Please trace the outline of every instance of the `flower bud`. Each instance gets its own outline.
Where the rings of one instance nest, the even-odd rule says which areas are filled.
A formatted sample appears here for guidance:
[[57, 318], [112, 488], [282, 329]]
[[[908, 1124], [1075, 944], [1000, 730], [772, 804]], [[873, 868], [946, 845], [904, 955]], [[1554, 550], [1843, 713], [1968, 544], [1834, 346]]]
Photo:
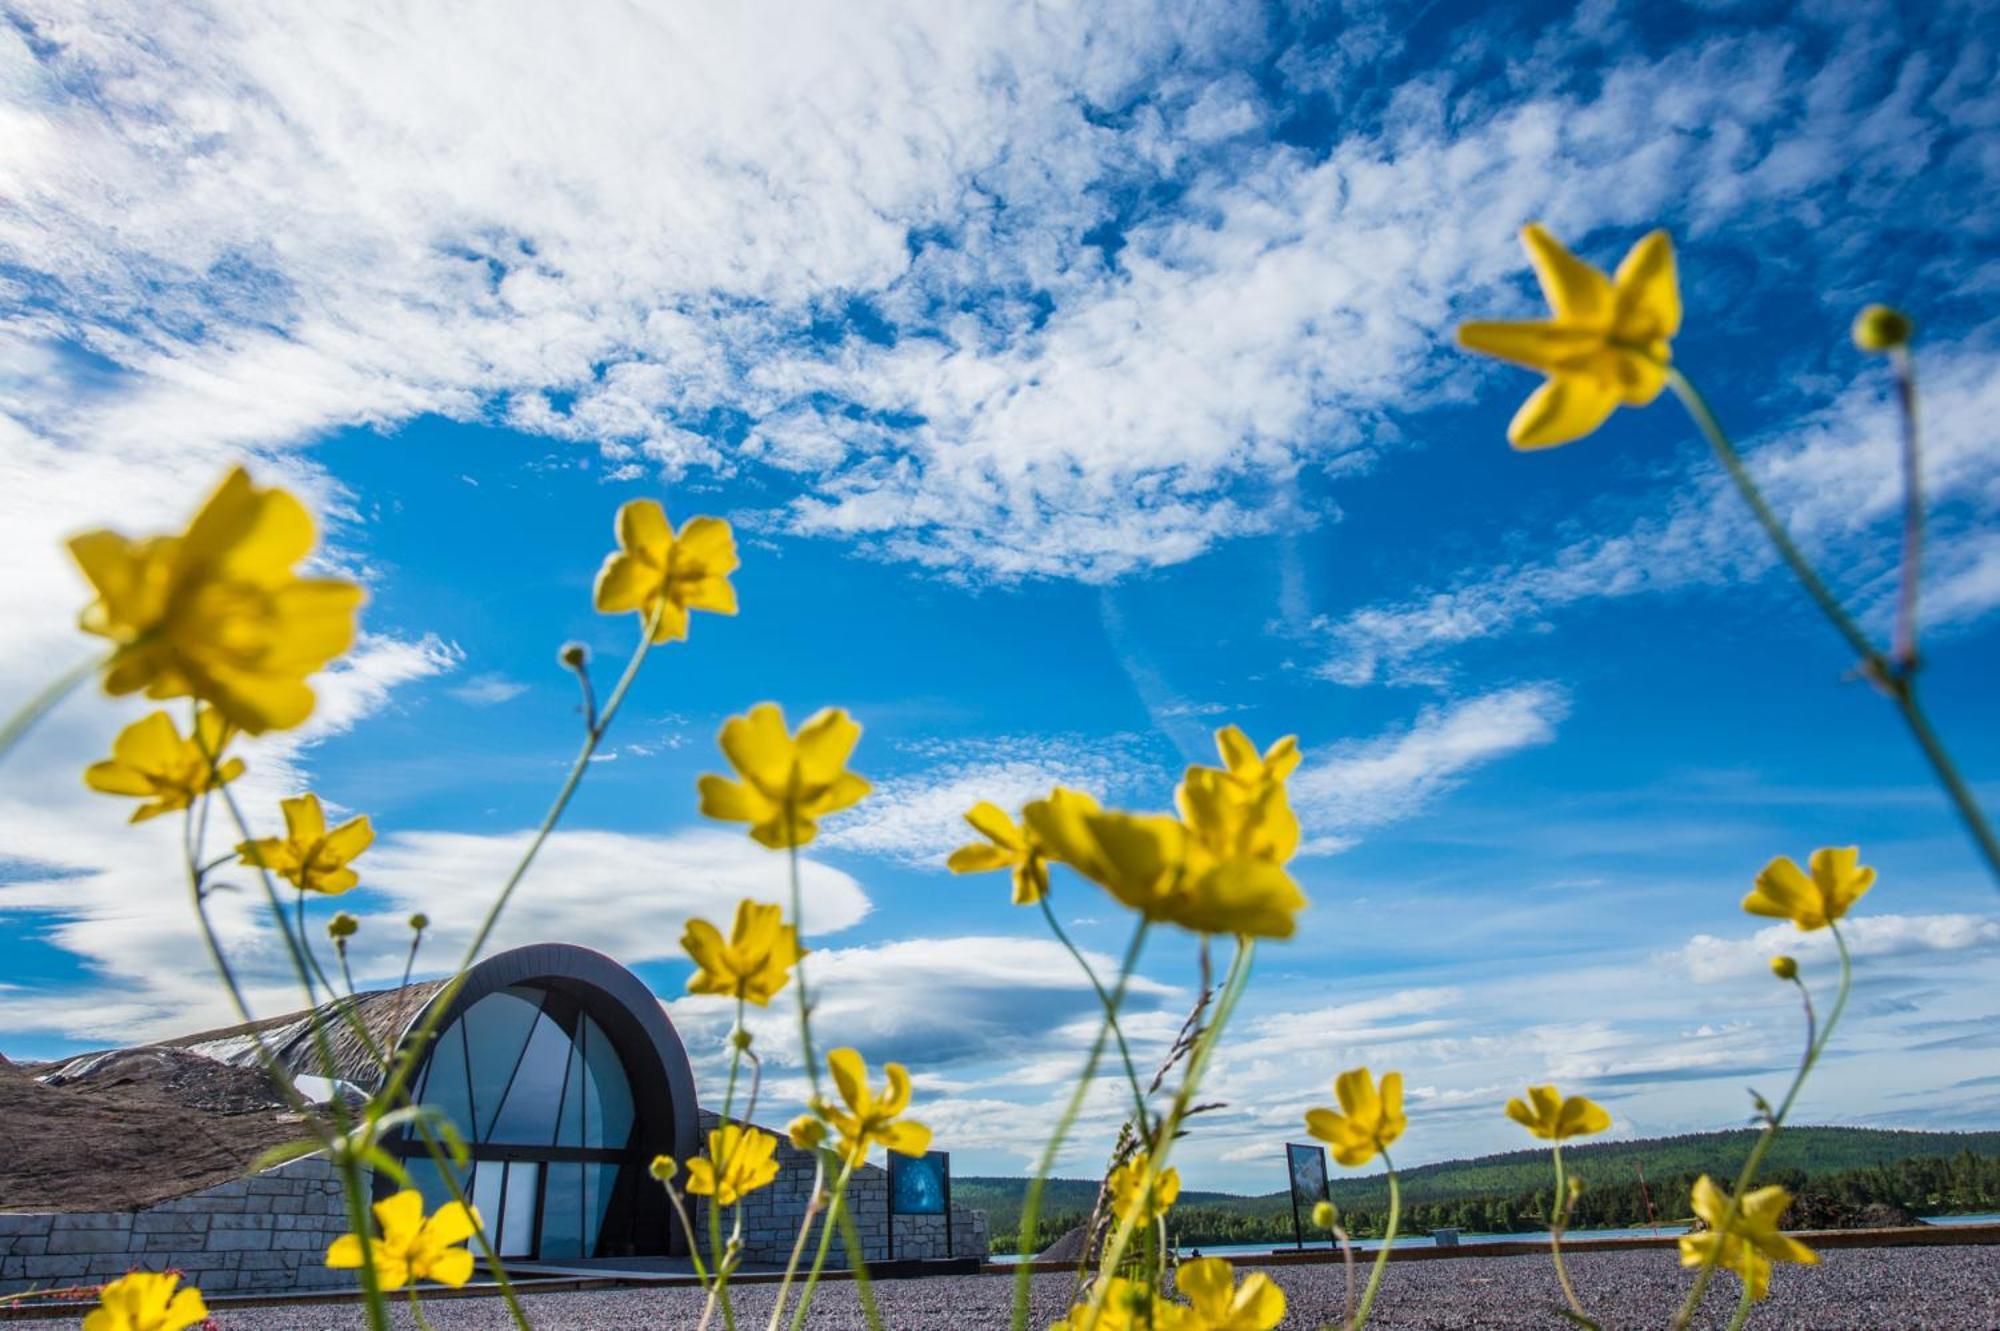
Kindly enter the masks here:
[[1572, 1174], [1567, 1176], [1567, 1185], [1568, 1199], [1572, 1204], [1582, 1196], [1586, 1186], [1585, 1181], [1579, 1176]]
[[1798, 964], [1792, 956], [1782, 954], [1770, 958], [1770, 969], [1777, 978], [1784, 981], [1796, 980], [1798, 973]]
[[410, 915], [408, 923], [410, 928], [414, 931], [420, 933], [429, 927], [430, 921], [427, 915], [421, 912]]
[[572, 670], [582, 670], [588, 663], [588, 650], [583, 643], [573, 641], [563, 645], [559, 653], [559, 663], [565, 668]]
[[824, 1143], [827, 1135], [826, 1125], [819, 1119], [809, 1114], [797, 1116], [788, 1127], [788, 1135], [793, 1145], [800, 1150], [814, 1150]]
[[738, 1051], [747, 1051], [752, 1043], [752, 1036], [750, 1031], [746, 1028], [739, 1027], [731, 1032], [731, 1046]]
[[1884, 353], [1906, 345], [1914, 333], [1913, 321], [1905, 313], [1884, 305], [1872, 304], [1863, 309], [1853, 324], [1852, 335], [1855, 345], [1864, 352]]
[[336, 913], [328, 922], [326, 926], [328, 936], [338, 943], [351, 937], [358, 931], [359, 921], [354, 915], [343, 910]]
[[1338, 1211], [1335, 1205], [1328, 1200], [1321, 1200], [1314, 1205], [1311, 1215], [1312, 1224], [1319, 1229], [1331, 1231], [1336, 1227], [1339, 1221]]
[[649, 1172], [654, 1179], [664, 1184], [674, 1179], [678, 1172], [677, 1162], [669, 1155], [655, 1155], [649, 1166]]

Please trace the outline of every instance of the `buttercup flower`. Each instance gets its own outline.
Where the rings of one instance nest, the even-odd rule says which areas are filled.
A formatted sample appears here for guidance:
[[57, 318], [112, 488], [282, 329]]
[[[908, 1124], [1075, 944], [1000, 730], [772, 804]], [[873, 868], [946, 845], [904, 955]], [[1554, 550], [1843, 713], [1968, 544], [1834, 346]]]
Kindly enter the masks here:
[[1582, 1096], [1563, 1097], [1553, 1085], [1527, 1087], [1527, 1099], [1511, 1098], [1506, 1105], [1506, 1114], [1538, 1137], [1555, 1141], [1602, 1132], [1610, 1126], [1610, 1116], [1599, 1105]]
[[655, 1180], [664, 1184], [672, 1181], [677, 1175], [679, 1171], [678, 1163], [669, 1155], [660, 1154], [654, 1157], [649, 1165], [649, 1173]]
[[1121, 1218], [1136, 1215], [1138, 1225], [1149, 1225], [1172, 1206], [1179, 1194], [1181, 1181], [1177, 1168], [1169, 1167], [1153, 1175], [1149, 1152], [1139, 1151], [1113, 1171], [1107, 1181], [1116, 1215]]
[[964, 815], [966, 821], [987, 840], [968, 844], [952, 852], [947, 861], [949, 871], [960, 874], [1012, 868], [1013, 904], [1028, 905], [1037, 903], [1048, 893], [1049, 881], [1047, 854], [1033, 835], [993, 803], [981, 801]]
[[648, 618], [657, 615], [651, 638], [657, 644], [686, 638], [690, 609], [732, 615], [738, 613], [736, 595], [728, 577], [739, 565], [731, 529], [725, 520], [704, 516], [691, 518], [676, 536], [659, 502], [643, 498], [626, 503], [618, 511], [616, 529], [620, 550], [608, 556], [595, 581], [594, 606], [601, 613], [637, 612]]
[[1851, 906], [1874, 885], [1876, 870], [1858, 864], [1858, 847], [1816, 849], [1809, 859], [1810, 878], [1789, 857], [1779, 856], [1770, 861], [1756, 878], [1753, 891], [1743, 899], [1742, 908], [1753, 915], [1792, 920], [1802, 932], [1820, 929], [1843, 917]]
[[[381, 1232], [370, 1244], [378, 1280], [384, 1290], [396, 1290], [423, 1278], [454, 1287], [463, 1286], [474, 1271], [473, 1255], [463, 1245], [481, 1228], [478, 1213], [457, 1202], [447, 1203], [428, 1219], [423, 1215], [423, 1198], [417, 1190], [407, 1188], [373, 1205], [373, 1213]], [[327, 1251], [326, 1264], [331, 1269], [354, 1269], [363, 1265], [360, 1237], [351, 1233], [337, 1238]]]
[[1067, 1318], [1052, 1324], [1049, 1331], [1201, 1331], [1199, 1324], [1189, 1322], [1191, 1309], [1156, 1298], [1153, 1290], [1143, 1281], [1121, 1276], [1109, 1277], [1097, 1316], [1091, 1318], [1089, 1297], [1097, 1282], [1087, 1289], [1084, 1300], [1075, 1304]]
[[728, 718], [720, 730], [719, 745], [742, 780], [704, 774], [698, 782], [701, 814], [717, 820], [749, 822], [753, 839], [775, 850], [808, 844], [817, 834], [817, 819], [854, 805], [872, 789], [866, 780], [844, 768], [862, 731], [843, 709], [827, 708], [807, 720], [794, 737], [787, 732], [782, 711], [775, 703], [759, 703], [745, 715]]
[[1284, 736], [1261, 754], [1240, 727], [1232, 725], [1219, 729], [1215, 736], [1219, 753], [1226, 766], [1228, 775], [1249, 795], [1266, 784], [1283, 782], [1297, 767], [1301, 759], [1296, 736]]
[[809, 1151], [819, 1148], [827, 1138], [827, 1126], [822, 1120], [809, 1113], [797, 1117], [788, 1125], [787, 1134], [793, 1146], [798, 1149]]
[[73, 537], [68, 548], [98, 595], [79, 617], [83, 630], [111, 640], [118, 648], [106, 671], [103, 688], [113, 696], [142, 691], [153, 699], [194, 696], [214, 705], [228, 722], [251, 734], [296, 727], [311, 714], [316, 698], [305, 680], [351, 646], [363, 593], [356, 584], [336, 579], [297, 578], [292, 570], [314, 546], [313, 522], [299, 501], [280, 489], [257, 490], [243, 468], [233, 469], [181, 535], [133, 539], [105, 529]]
[[1664, 230], [1650, 233], [1633, 246], [1611, 278], [1575, 257], [1539, 223], [1526, 226], [1521, 235], [1553, 315], [1548, 321], [1467, 322], [1457, 331], [1462, 346], [1543, 372], [1548, 380], [1527, 399], [1509, 424], [1508, 439], [1517, 449], [1538, 449], [1566, 443], [1591, 433], [1620, 405], [1647, 406], [1665, 385], [1671, 338], [1679, 331], [1682, 315], [1671, 242]]
[[237, 848], [242, 865], [260, 866], [290, 882], [301, 890], [336, 895], [353, 888], [360, 879], [348, 864], [371, 845], [375, 835], [367, 815], [357, 816], [329, 832], [318, 796], [310, 793], [280, 801], [288, 832], [284, 838], [264, 838], [240, 843]]
[[231, 726], [214, 707], [202, 706], [197, 709], [194, 734], [183, 739], [166, 711], [154, 712], [124, 728], [113, 743], [112, 758], [92, 764], [83, 774], [86, 785], [103, 793], [138, 797], [145, 800], [130, 817], [133, 823], [189, 807], [197, 797], [237, 778], [246, 768], [240, 757], [216, 762], [231, 736]]
[[1266, 1275], [1253, 1272], [1238, 1285], [1232, 1263], [1220, 1258], [1205, 1258], [1181, 1263], [1175, 1274], [1176, 1287], [1189, 1301], [1191, 1315], [1181, 1323], [1191, 1331], [1272, 1331], [1285, 1317], [1286, 1301], [1282, 1289]]
[[1300, 839], [1298, 820], [1290, 808], [1284, 780], [1300, 761], [1295, 736], [1282, 738], [1261, 756], [1240, 729], [1229, 727], [1217, 732], [1217, 746], [1228, 768], [1188, 767], [1175, 798], [1187, 833], [1184, 876], [1179, 886], [1179, 922], [1209, 932], [1253, 933], [1260, 936], [1289, 937], [1294, 929], [1293, 916], [1308, 903], [1283, 866], [1295, 855]]
[[1403, 1079], [1399, 1071], [1383, 1075], [1379, 1090], [1369, 1069], [1363, 1067], [1340, 1073], [1334, 1087], [1342, 1112], [1338, 1113], [1327, 1107], [1307, 1110], [1306, 1125], [1312, 1136], [1330, 1145], [1337, 1163], [1352, 1168], [1365, 1164], [1400, 1137], [1408, 1123], [1402, 1109]]
[[730, 939], [726, 943], [717, 927], [702, 919], [689, 920], [681, 942], [699, 969], [688, 981], [689, 993], [726, 995], [764, 1007], [789, 982], [791, 966], [807, 953], [798, 945], [795, 927], [783, 923], [781, 907], [744, 899], [737, 906]]
[[776, 1178], [779, 1168], [774, 1156], [778, 1139], [770, 1133], [729, 1124], [708, 1134], [708, 1154], [687, 1161], [687, 1193], [714, 1197], [718, 1206], [733, 1206], [747, 1194], [769, 1184]]
[[1682, 1266], [1699, 1266], [1711, 1261], [1736, 1273], [1755, 1301], [1767, 1295], [1772, 1261], [1784, 1261], [1810, 1265], [1819, 1263], [1818, 1254], [1777, 1230], [1778, 1221], [1792, 1200], [1787, 1190], [1775, 1184], [1756, 1189], [1743, 1197], [1734, 1217], [1728, 1217], [1729, 1199], [1705, 1174], [1698, 1179], [1691, 1193], [1694, 1212], [1710, 1226], [1705, 1232], [1682, 1236], [1679, 1241]]
[[181, 1279], [177, 1274], [136, 1271], [105, 1284], [99, 1294], [99, 1303], [83, 1318], [83, 1331], [183, 1331], [206, 1320], [210, 1314], [199, 1290], [191, 1286], [175, 1290]]
[[827, 1103], [820, 1108], [831, 1129], [840, 1136], [843, 1156], [856, 1166], [864, 1160], [873, 1143], [908, 1156], [921, 1156], [928, 1150], [932, 1133], [924, 1124], [900, 1119], [910, 1102], [910, 1082], [905, 1066], [893, 1062], [885, 1064], [886, 1086], [879, 1096], [868, 1086], [866, 1064], [856, 1049], [844, 1047], [829, 1052], [828, 1065], [834, 1081], [847, 1106], [846, 1111]]

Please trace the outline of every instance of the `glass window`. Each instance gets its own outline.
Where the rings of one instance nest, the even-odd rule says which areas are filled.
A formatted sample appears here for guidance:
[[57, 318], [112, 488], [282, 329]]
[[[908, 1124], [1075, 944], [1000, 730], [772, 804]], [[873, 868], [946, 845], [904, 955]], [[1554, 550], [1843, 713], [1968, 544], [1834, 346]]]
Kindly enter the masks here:
[[545, 1167], [539, 1256], [544, 1259], [585, 1257], [590, 1254], [583, 1244], [584, 1165], [576, 1162], [554, 1162]]
[[568, 1053], [569, 1067], [566, 1075], [562, 1101], [558, 1117], [556, 1145], [580, 1148], [584, 1142], [583, 1115], [587, 1076], [582, 1050], [578, 1044], [571, 1043]]
[[524, 1257], [533, 1254], [541, 1165], [537, 1162], [514, 1161], [506, 1163], [504, 1208], [500, 1222], [500, 1240], [495, 1246], [500, 1257]]
[[584, 1137], [586, 1146], [622, 1150], [628, 1145], [633, 1123], [633, 1104], [629, 1086], [615, 1048], [597, 1023], [586, 1015], [581, 1020], [584, 1054], [590, 1073], [585, 1105]]
[[498, 1232], [502, 1214], [505, 1163], [498, 1161], [477, 1161], [474, 1165], [469, 1199], [478, 1214], [489, 1241], [493, 1243]]
[[491, 1142], [528, 1145], [549, 1145], [553, 1143], [572, 1046], [570, 1038], [545, 1010], [539, 1015], [486, 1137]]
[[470, 1006], [461, 1017], [470, 1065], [472, 1105], [477, 1117], [476, 1137], [486, 1138], [498, 1113], [500, 1103], [536, 1021], [540, 996], [525, 990], [509, 988], [491, 993]]
[[426, 1063], [423, 1083], [418, 1090], [417, 1101], [444, 1112], [459, 1132], [469, 1140], [475, 1133], [467, 1073], [463, 1023], [455, 1023], [437, 1038], [432, 1056]]
[[583, 1242], [586, 1255], [594, 1255], [597, 1251], [603, 1222], [609, 1207], [620, 1167], [614, 1164], [591, 1164], [584, 1167], [584, 1226]]

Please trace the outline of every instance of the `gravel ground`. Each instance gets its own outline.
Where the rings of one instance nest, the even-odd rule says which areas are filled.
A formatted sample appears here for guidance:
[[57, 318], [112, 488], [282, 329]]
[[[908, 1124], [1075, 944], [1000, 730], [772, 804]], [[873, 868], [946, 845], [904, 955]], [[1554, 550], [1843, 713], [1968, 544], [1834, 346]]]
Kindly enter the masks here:
[[[1779, 1267], [1769, 1297], [1749, 1324], [1765, 1331], [2000, 1331], [2000, 1246], [1939, 1246], [1829, 1251], [1818, 1268]], [[1546, 1258], [1497, 1257], [1391, 1263], [1370, 1327], [1404, 1331], [1454, 1331], [1459, 1328], [1569, 1328], [1552, 1312], [1561, 1297]], [[1608, 1330], [1664, 1326], [1688, 1280], [1666, 1252], [1627, 1251], [1570, 1257], [1570, 1268], [1580, 1296]], [[614, 1331], [693, 1326], [701, 1304], [696, 1289], [636, 1288], [531, 1295], [526, 1306], [536, 1327]], [[896, 1331], [938, 1327], [956, 1331], [1006, 1326], [1011, 1280], [1003, 1275], [876, 1282], [884, 1319]], [[1289, 1295], [1286, 1329], [1316, 1327], [1340, 1315], [1344, 1280], [1339, 1266], [1282, 1266], [1270, 1270]], [[216, 1319], [223, 1331], [348, 1331], [364, 1323], [352, 1304], [226, 1309]], [[435, 1331], [498, 1331], [509, 1324], [503, 1303], [495, 1297], [428, 1301], [427, 1319]], [[822, 1285], [809, 1325], [833, 1331], [865, 1325], [850, 1282]], [[1069, 1277], [1046, 1274], [1035, 1279], [1035, 1327], [1044, 1327], [1064, 1311]], [[762, 1326], [775, 1287], [767, 1285], [742, 1288], [737, 1303], [739, 1325]], [[1718, 1277], [1703, 1327], [1723, 1327], [1738, 1295], [1732, 1278]], [[14, 1323], [23, 1328], [75, 1326], [76, 1321]], [[407, 1312], [398, 1312], [398, 1326], [411, 1327]]]

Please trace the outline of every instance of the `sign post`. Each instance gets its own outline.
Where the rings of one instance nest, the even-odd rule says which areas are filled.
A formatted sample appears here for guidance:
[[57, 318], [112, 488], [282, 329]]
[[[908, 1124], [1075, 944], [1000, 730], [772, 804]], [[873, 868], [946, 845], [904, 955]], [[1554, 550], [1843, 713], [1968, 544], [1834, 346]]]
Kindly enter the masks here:
[[888, 1257], [894, 1261], [895, 1217], [899, 1215], [943, 1215], [945, 1224], [946, 1258], [951, 1257], [955, 1251], [950, 1200], [949, 1152], [931, 1151], [920, 1157], [908, 1157], [895, 1152], [888, 1153], [888, 1198], [889, 1202]]
[[1286, 1148], [1287, 1170], [1296, 1241], [1299, 1248], [1304, 1249], [1304, 1219], [1320, 1201], [1330, 1201], [1330, 1191], [1323, 1147], [1316, 1143], [1307, 1145], [1287, 1143]]

